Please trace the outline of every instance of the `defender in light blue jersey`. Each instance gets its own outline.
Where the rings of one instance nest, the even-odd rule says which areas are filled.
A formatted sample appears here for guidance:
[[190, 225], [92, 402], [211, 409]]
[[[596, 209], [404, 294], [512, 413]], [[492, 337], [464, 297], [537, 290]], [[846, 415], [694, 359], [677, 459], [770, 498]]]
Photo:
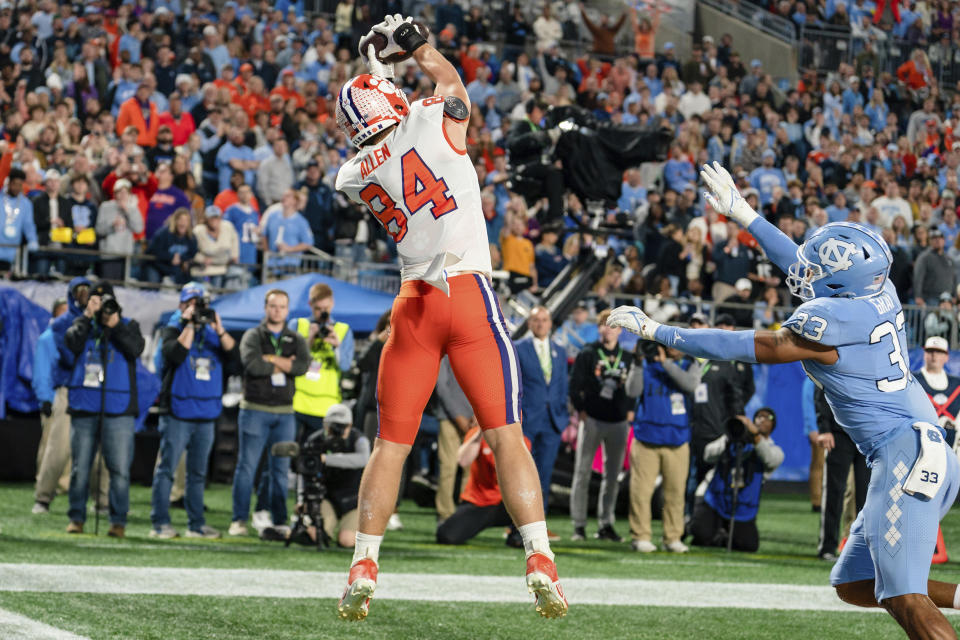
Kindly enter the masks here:
[[911, 638], [956, 638], [956, 632], [937, 607], [960, 608], [958, 585], [928, 580], [939, 520], [948, 512], [960, 487], [960, 462], [947, 444], [930, 401], [908, 369], [903, 310], [888, 275], [892, 259], [889, 248], [879, 235], [863, 226], [841, 221], [818, 228], [800, 247], [753, 211], [743, 199], [729, 175], [717, 162], [700, 173], [710, 192], [704, 195], [713, 208], [747, 227], [775, 264], [788, 273], [787, 283], [793, 294], [805, 300], [778, 331], [734, 331], [684, 329], [656, 323], [635, 307], [618, 307], [607, 322], [697, 357], [767, 363], [800, 362], [813, 382], [822, 388], [836, 418], [868, 460], [872, 474], [866, 502], [850, 532], [849, 539], [830, 575], [840, 599], [857, 606], [886, 608]]

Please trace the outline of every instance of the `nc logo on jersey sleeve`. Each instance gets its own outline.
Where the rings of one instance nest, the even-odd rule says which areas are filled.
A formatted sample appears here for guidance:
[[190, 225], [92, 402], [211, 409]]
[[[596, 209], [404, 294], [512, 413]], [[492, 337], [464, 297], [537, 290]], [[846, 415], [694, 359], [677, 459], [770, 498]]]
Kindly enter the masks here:
[[857, 249], [854, 243], [842, 241], [832, 236], [822, 244], [819, 248], [818, 254], [822, 265], [830, 268], [833, 272], [846, 270], [854, 265], [850, 257], [857, 253]]

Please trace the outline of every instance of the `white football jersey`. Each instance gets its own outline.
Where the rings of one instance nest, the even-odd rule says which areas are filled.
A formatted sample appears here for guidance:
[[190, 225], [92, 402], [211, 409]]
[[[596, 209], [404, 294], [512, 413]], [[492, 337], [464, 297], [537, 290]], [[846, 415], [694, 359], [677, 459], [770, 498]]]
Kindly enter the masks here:
[[421, 279], [434, 283], [443, 282], [446, 276], [466, 271], [476, 271], [490, 275], [492, 269], [485, 223], [481, 208], [480, 191], [476, 171], [468, 154], [454, 150], [443, 129], [443, 96], [434, 96], [413, 103], [408, 114], [385, 140], [376, 145], [362, 148], [357, 155], [339, 169], [335, 187], [355, 202], [367, 206], [396, 242], [401, 263], [403, 281]]

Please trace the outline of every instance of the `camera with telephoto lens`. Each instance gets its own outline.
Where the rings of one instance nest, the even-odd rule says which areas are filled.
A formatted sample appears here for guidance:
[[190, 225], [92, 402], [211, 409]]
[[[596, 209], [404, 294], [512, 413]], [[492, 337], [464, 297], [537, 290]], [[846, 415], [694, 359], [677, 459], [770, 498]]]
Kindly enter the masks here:
[[658, 360], [660, 352], [660, 344], [654, 341], [640, 339], [637, 343], [636, 349], [644, 358], [648, 363], [652, 363]]
[[330, 334], [332, 330], [329, 326], [330, 315], [328, 311], [323, 311], [317, 320], [319, 328], [318, 336], [320, 340], [326, 339]]
[[724, 426], [728, 437], [731, 443], [753, 444], [754, 440], [754, 434], [749, 431], [743, 421], [736, 417], [732, 417], [727, 419]]
[[90, 288], [90, 296], [99, 296], [101, 302], [97, 320], [102, 324], [104, 317], [114, 314], [119, 314], [123, 311], [115, 296], [111, 284], [104, 282], [99, 282]]
[[216, 321], [216, 313], [209, 305], [209, 299], [205, 296], [197, 299], [193, 319], [198, 324], [214, 324]]

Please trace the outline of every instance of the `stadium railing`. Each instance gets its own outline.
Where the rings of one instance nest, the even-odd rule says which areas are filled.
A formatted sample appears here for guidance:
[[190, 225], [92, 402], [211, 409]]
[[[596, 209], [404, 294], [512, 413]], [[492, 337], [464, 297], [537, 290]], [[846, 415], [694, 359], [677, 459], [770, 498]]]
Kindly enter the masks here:
[[355, 262], [351, 260], [331, 255], [313, 247], [308, 252], [293, 255], [267, 251], [263, 255], [261, 270], [261, 282], [266, 283], [309, 273], [317, 273], [379, 291], [394, 294], [399, 291], [400, 281], [400, 268], [397, 264], [370, 262]]
[[791, 21], [772, 13], [761, 7], [744, 2], [730, 2], [726, 0], [700, 0], [700, 3], [738, 19], [751, 25], [767, 34], [789, 43], [794, 43], [796, 39], [796, 29]]
[[[826, 25], [814, 27], [801, 26], [798, 45], [800, 68], [816, 69], [820, 73], [836, 71], [841, 63], [854, 64], [857, 56], [865, 50], [865, 39], [853, 36], [850, 30]], [[905, 40], [888, 36], [885, 40], [874, 40], [874, 50], [879, 64], [874, 70], [876, 76], [885, 71], [895, 75], [900, 65], [909, 60], [914, 49], [923, 48], [928, 54], [932, 68], [940, 86], [954, 86], [960, 78], [960, 54], [953, 48], [944, 56], [936, 56], [932, 47], [920, 47]]]

